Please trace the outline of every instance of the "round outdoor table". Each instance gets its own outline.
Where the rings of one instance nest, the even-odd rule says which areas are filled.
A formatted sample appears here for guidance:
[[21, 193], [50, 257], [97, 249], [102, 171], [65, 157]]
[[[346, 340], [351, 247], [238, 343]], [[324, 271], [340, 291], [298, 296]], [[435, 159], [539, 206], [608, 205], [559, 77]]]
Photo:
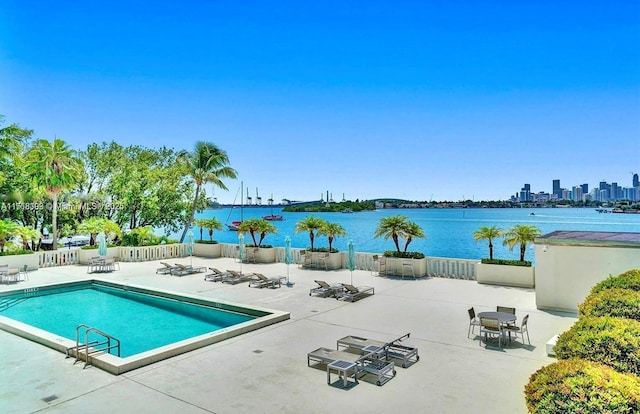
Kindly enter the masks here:
[[486, 312], [481, 312], [477, 314], [478, 318], [489, 318], [496, 319], [502, 324], [506, 324], [511, 322], [515, 322], [517, 318], [515, 314], [507, 313], [503, 312], [490, 311]]

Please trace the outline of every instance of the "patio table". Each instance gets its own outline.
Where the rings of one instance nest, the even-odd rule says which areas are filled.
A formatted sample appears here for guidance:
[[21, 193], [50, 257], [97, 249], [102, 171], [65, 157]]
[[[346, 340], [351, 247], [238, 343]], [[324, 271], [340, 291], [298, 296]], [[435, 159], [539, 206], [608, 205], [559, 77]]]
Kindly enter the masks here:
[[327, 383], [331, 384], [330, 378], [330, 374], [332, 370], [336, 370], [338, 374], [343, 380], [343, 387], [347, 388], [348, 382], [347, 378], [349, 369], [354, 371], [355, 384], [359, 383], [357, 377], [358, 375], [358, 366], [356, 362], [350, 361], [341, 360], [337, 360], [327, 365]]
[[502, 312], [490, 311], [485, 312], [481, 312], [477, 314], [478, 318], [489, 318], [496, 319], [502, 324], [508, 324], [516, 321], [517, 318], [515, 314], [508, 313]]

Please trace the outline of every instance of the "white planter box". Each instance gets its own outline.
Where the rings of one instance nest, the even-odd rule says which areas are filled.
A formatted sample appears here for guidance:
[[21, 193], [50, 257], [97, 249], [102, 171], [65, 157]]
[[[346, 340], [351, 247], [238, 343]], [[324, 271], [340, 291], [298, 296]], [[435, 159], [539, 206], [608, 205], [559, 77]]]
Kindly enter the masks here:
[[198, 243], [194, 243], [194, 256], [203, 257], [216, 258], [221, 257], [221, 248], [220, 244], [212, 244]]
[[476, 267], [476, 279], [478, 283], [507, 286], [533, 288], [535, 285], [535, 268], [533, 267], [488, 264], [478, 263]]
[[[78, 249], [78, 263], [82, 265], [88, 265], [91, 258], [99, 256], [98, 249]], [[120, 247], [107, 247], [107, 253], [106, 258], [112, 258], [117, 260], [119, 256], [119, 251]]]
[[276, 253], [275, 255], [276, 250], [275, 248], [249, 247], [245, 247], [245, 261], [249, 262], [258, 263], [275, 263]]
[[386, 257], [386, 270], [385, 275], [407, 277], [424, 277], [427, 273], [427, 262], [426, 258], [418, 259], [394, 258], [392, 257]]
[[39, 267], [39, 260], [37, 254], [32, 253], [32, 254], [13, 255], [5, 256], [0, 256], [0, 264], [7, 264], [11, 270], [12, 269], [17, 268], [21, 270], [24, 268], [24, 264], [28, 266], [28, 270], [37, 270]]

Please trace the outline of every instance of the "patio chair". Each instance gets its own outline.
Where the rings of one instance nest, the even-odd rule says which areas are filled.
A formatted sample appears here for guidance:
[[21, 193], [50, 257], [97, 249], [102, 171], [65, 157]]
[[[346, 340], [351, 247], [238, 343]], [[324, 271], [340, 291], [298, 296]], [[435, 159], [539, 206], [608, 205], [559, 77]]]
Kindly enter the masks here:
[[342, 285], [336, 285], [330, 286], [327, 282], [319, 280], [314, 280], [319, 286], [311, 289], [310, 288], [309, 296], [315, 295], [320, 296], [325, 298], [328, 297], [334, 297], [345, 289]]
[[185, 265], [177, 263], [175, 265], [176, 267], [170, 271], [170, 274], [176, 276], [180, 276], [204, 272], [206, 271], [206, 267], [202, 266], [196, 267], [191, 266], [193, 265]]
[[[375, 356], [373, 352], [362, 355], [356, 354], [350, 352], [335, 350], [327, 348], [319, 348], [307, 354], [308, 366], [312, 367], [311, 362], [315, 362], [313, 367], [326, 366], [328, 372], [332, 368], [338, 370], [339, 374], [345, 376], [345, 387], [348, 371], [353, 370], [353, 375], [356, 383], [358, 383], [358, 375], [363, 375], [370, 374], [374, 375], [376, 385], [380, 386], [392, 379], [396, 374], [394, 362], [380, 359]], [[329, 372], [326, 380], [330, 383]], [[341, 365], [338, 361], [342, 362]]]
[[482, 338], [484, 333], [484, 339], [485, 345], [490, 337], [498, 337], [498, 344], [499, 348], [502, 348], [502, 339], [504, 335], [503, 328], [498, 319], [490, 318], [480, 318], [480, 340], [479, 344], [482, 345]]
[[252, 280], [254, 279], [253, 274], [249, 275], [250, 274], [243, 274], [235, 271], [229, 270], [227, 270], [228, 276], [222, 279], [223, 284], [224, 283], [235, 284], [243, 282]]
[[169, 264], [165, 262], [161, 262], [159, 263], [163, 266], [162, 267], [157, 269], [156, 272], [156, 274], [170, 274], [172, 269], [177, 269], [177, 266], [172, 266]]
[[302, 257], [302, 268], [311, 268], [313, 265], [313, 260], [312, 262], [313, 256], [312, 252], [308, 251], [306, 251]]
[[325, 253], [318, 258], [317, 266], [319, 269], [322, 265], [325, 269], [326, 270], [328, 270], [328, 262], [330, 259], [330, 253], [328, 252], [326, 253]]
[[230, 275], [229, 274], [228, 272], [223, 272], [219, 270], [216, 268], [209, 267], [209, 270], [212, 272], [208, 274], [205, 274], [204, 279], [206, 281], [213, 281], [215, 282], [220, 281], [224, 278]]
[[473, 307], [469, 309], [468, 308], [468, 313], [470, 321], [469, 320], [468, 339], [470, 335], [470, 334], [474, 332], [474, 328], [477, 326], [480, 326], [480, 322], [476, 316], [474, 308]]
[[277, 277], [269, 278], [263, 274], [257, 273], [253, 273], [253, 276], [257, 279], [249, 281], [249, 287], [253, 287], [262, 288], [267, 287], [272, 288], [281, 287], [282, 281], [285, 278]]
[[387, 274], [387, 269], [386, 264], [387, 266], [387, 261], [386, 257], [382, 256], [379, 258], [378, 265], [378, 274], [379, 276], [383, 276]]
[[356, 350], [362, 353], [374, 352], [377, 357], [383, 357], [387, 360], [394, 359], [401, 361], [401, 367], [406, 368], [419, 361], [418, 348], [398, 344], [402, 341], [410, 337], [410, 332], [390, 342], [385, 342], [351, 335], [342, 338], [337, 341], [337, 349]]
[[374, 294], [374, 287], [366, 286], [356, 287], [352, 285], [342, 283], [343, 288], [344, 286], [344, 291], [336, 295], [336, 299], [341, 300], [347, 300], [351, 302], [355, 301], [360, 299]]
[[528, 319], [529, 315], [527, 314], [522, 320], [521, 326], [511, 325], [503, 328], [503, 330], [510, 333], [513, 332], [514, 336], [517, 340], [517, 336], [519, 333], [524, 342], [524, 333], [528, 334], [527, 335], [527, 341], [529, 345], [531, 345], [528, 330]]
[[516, 310], [516, 309], [512, 307], [499, 306], [498, 305], [496, 309], [498, 313], [499, 312], [514, 314], [515, 316]]
[[256, 263], [256, 257], [258, 256], [259, 248], [255, 247], [248, 247], [246, 248], [245, 249], [245, 254], [244, 263]]

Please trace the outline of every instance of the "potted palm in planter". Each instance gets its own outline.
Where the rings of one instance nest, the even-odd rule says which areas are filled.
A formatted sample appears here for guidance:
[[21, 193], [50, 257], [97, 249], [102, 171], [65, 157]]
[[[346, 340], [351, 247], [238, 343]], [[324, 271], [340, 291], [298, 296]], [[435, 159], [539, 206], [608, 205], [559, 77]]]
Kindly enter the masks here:
[[328, 257], [324, 259], [325, 261], [325, 269], [337, 269], [342, 267], [343, 257], [342, 259], [342, 254], [332, 248], [332, 244], [336, 236], [344, 236], [348, 234], [341, 225], [337, 223], [333, 223], [325, 222], [323, 226], [319, 228], [317, 235], [326, 235], [328, 239], [329, 244], [328, 253]]
[[[204, 257], [221, 257], [221, 248], [217, 241], [213, 240], [213, 236], [214, 230], [223, 230], [223, 224], [216, 218], [195, 219], [195, 223], [200, 229], [200, 239], [195, 242], [194, 247], [194, 255]], [[209, 237], [209, 240], [203, 240], [203, 229], [207, 229]]]
[[[537, 227], [529, 225], [515, 225], [506, 232], [496, 227], [482, 227], [473, 233], [476, 240], [488, 240], [490, 257], [487, 259], [482, 259], [477, 265], [476, 280], [480, 283], [533, 288], [535, 285], [535, 269], [531, 266], [531, 262], [524, 260], [526, 251], [527, 244], [532, 242], [541, 235], [541, 231]], [[512, 250], [515, 246], [519, 245], [520, 249], [520, 260], [511, 260], [493, 259], [493, 247], [492, 240], [499, 237], [504, 237], [503, 244], [507, 246]]]
[[309, 261], [305, 255], [305, 262], [310, 264], [311, 266], [315, 263], [318, 263], [320, 258], [325, 256], [326, 253], [314, 247], [314, 243], [316, 236], [320, 234], [321, 229], [328, 224], [324, 219], [311, 215], [296, 223], [294, 233], [309, 232], [310, 246], [306, 254], [309, 255]]
[[[0, 220], [0, 264], [4, 264], [8, 265], [10, 269], [23, 269], [25, 264], [29, 270], [38, 269], [39, 265], [38, 256], [28, 249], [28, 243], [35, 233], [37, 238], [37, 230], [27, 227], [18, 225], [10, 220]], [[6, 239], [16, 235], [22, 236], [23, 242], [22, 249], [12, 243], [8, 248], [6, 244]]]
[[[240, 232], [248, 232], [252, 238], [253, 244], [245, 247], [246, 251], [246, 260], [250, 260], [259, 263], [271, 263], [275, 262], [275, 250], [269, 245], [262, 245], [262, 243], [268, 234], [277, 234], [277, 227], [263, 218], [253, 218], [245, 220], [239, 225], [238, 230]], [[256, 235], [260, 235], [258, 239], [256, 239]]]
[[[415, 238], [427, 238], [421, 227], [417, 224], [408, 220], [406, 216], [397, 215], [380, 219], [379, 224], [374, 234], [374, 238], [381, 237], [385, 239], [392, 239], [397, 251], [385, 251], [383, 255], [386, 262], [385, 274], [406, 275], [410, 270], [411, 276], [418, 277], [425, 276], [427, 272], [426, 263], [426, 259], [423, 253], [419, 252], [411, 252], [407, 251], [410, 244]], [[400, 238], [405, 239], [404, 249], [400, 251]]]

